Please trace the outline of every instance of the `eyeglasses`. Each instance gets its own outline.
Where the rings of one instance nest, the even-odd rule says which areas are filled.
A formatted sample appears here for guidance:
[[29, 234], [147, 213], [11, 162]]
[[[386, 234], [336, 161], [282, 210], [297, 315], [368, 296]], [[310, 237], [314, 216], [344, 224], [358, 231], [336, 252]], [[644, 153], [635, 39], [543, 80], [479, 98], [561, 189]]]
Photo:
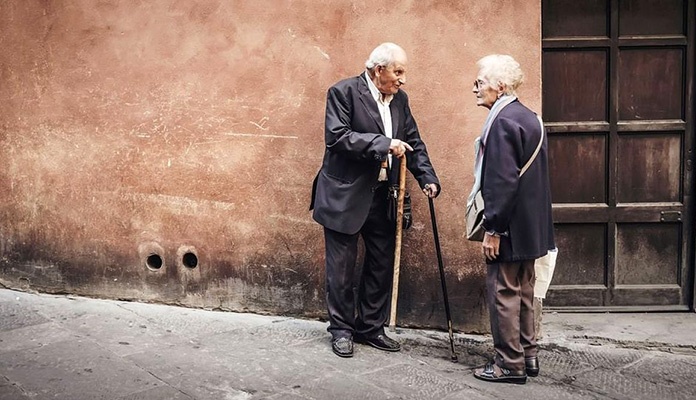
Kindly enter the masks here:
[[474, 81], [473, 85], [476, 90], [480, 90], [481, 89], [485, 86], [489, 84], [488, 83], [480, 79], [478, 79]]

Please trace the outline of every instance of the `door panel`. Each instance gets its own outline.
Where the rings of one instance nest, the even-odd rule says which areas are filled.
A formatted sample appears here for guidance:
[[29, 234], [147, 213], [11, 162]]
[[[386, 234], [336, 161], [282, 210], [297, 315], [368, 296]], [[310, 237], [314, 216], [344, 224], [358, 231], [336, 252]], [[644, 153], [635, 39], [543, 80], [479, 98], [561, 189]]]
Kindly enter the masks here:
[[617, 167], [617, 203], [677, 202], [681, 202], [681, 178], [682, 174], [681, 165], [682, 155], [681, 132], [654, 135], [632, 134], [625, 134], [619, 135], [618, 142]]
[[[606, 0], [586, 0], [582, 1], [574, 0], [557, 0], [555, 1], [544, 1], [542, 5], [545, 9], [543, 17], [542, 33], [544, 37], [585, 36], [607, 36], [606, 11], [607, 7]], [[572, 15], [572, 19], [567, 17]]]
[[605, 287], [606, 283], [605, 265], [607, 244], [606, 239], [607, 232], [605, 224], [557, 224], [555, 228], [556, 240], [558, 247], [563, 249], [563, 265], [554, 272], [553, 283], [560, 286], [567, 285], [579, 286], [590, 285]]
[[631, 48], [619, 50], [619, 87], [618, 92], [619, 120], [641, 120], [682, 119], [684, 107], [683, 89], [684, 85], [683, 73], [684, 63], [683, 50], [679, 49], [641, 48]]
[[[621, 36], [632, 35], [660, 35], [664, 34], [685, 35], [684, 15], [686, 2], [682, 0], [622, 0], [618, 2], [619, 8], [619, 33]], [[646, 21], [646, 16], [650, 17], [649, 21]]]
[[617, 288], [623, 285], [639, 285], [643, 286], [658, 285], [672, 285], [675, 290], [679, 289], [680, 279], [680, 246], [678, 245], [680, 237], [680, 224], [673, 223], [667, 224], [650, 223], [646, 224], [639, 224], [629, 223], [617, 225], [617, 238], [616, 242], [617, 250], [616, 281]]
[[607, 168], [606, 159], [607, 148], [606, 143], [607, 134], [578, 133], [576, 134], [560, 134], [549, 137], [548, 143], [549, 149], [549, 154], [563, 154], [563, 157], [553, 157], [549, 159], [550, 179], [554, 203], [606, 203], [606, 172]]
[[[549, 51], [544, 54], [543, 61], [543, 98], [555, 99], [553, 102], [545, 102], [544, 119], [548, 122], [573, 120], [574, 121], [608, 121], [607, 108], [608, 91], [607, 82], [607, 60], [608, 56], [606, 50], [589, 51], [571, 51]], [[577, 85], [576, 82], [584, 82], [584, 85]]]
[[688, 309], [693, 303], [693, 183], [694, 112], [693, 105], [695, 0], [644, 0], [570, 1], [544, 0], [542, 4], [543, 62], [543, 116], [549, 137], [550, 174], [559, 259], [545, 305], [557, 309], [614, 309], [667, 310]]

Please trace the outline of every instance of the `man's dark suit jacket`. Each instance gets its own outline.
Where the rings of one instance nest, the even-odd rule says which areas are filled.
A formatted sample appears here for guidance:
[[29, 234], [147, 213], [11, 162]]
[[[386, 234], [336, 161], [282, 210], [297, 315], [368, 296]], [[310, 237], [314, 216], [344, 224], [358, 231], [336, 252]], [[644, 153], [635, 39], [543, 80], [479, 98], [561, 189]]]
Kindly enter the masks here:
[[[372, 202], [382, 160], [386, 159], [391, 141], [385, 134], [377, 104], [370, 91], [364, 74], [338, 82], [328, 90], [325, 120], [325, 140], [326, 148], [321, 169], [314, 180], [310, 210], [314, 209], [313, 218], [324, 227], [345, 234], [354, 234], [358, 232], [366, 220]], [[426, 183], [436, 183], [440, 189], [439, 181], [430, 162], [425, 145], [420, 137], [418, 129], [409, 107], [407, 94], [400, 89], [389, 104], [392, 118], [393, 138], [407, 142], [415, 150], [407, 153], [407, 166], [422, 188]], [[392, 157], [392, 171], [390, 181], [396, 182], [400, 164], [398, 157]]]
[[482, 168], [482, 194], [485, 206], [484, 210], [485, 220], [483, 225], [486, 230], [501, 233], [507, 232], [508, 236], [501, 237], [499, 257], [489, 263], [509, 262], [535, 259], [542, 256], [555, 247], [552, 217], [552, 211], [548, 164], [547, 138], [545, 138], [539, 153], [523, 176], [519, 177], [520, 171], [535, 151], [542, 134], [542, 130], [539, 121], [534, 113], [517, 100], [502, 109], [492, 124], [486, 143]]

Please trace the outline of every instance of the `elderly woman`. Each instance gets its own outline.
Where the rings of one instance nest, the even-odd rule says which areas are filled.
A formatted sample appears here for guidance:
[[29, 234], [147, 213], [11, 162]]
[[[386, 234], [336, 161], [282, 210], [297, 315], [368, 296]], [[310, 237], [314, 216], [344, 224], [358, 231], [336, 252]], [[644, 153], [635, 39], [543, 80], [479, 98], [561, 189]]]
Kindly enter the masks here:
[[478, 61], [479, 70], [473, 89], [478, 105], [490, 109], [481, 137], [477, 140], [476, 181], [472, 195], [480, 188], [484, 202], [484, 235], [482, 249], [488, 268], [486, 281], [491, 328], [495, 352], [494, 362], [474, 371], [475, 377], [487, 381], [525, 384], [528, 376], [536, 376], [539, 372], [535, 335], [533, 307], [535, 260], [555, 248], [553, 230], [548, 172], [547, 143], [540, 118], [517, 99], [516, 90], [522, 82], [523, 74], [518, 63], [509, 55], [489, 55]]

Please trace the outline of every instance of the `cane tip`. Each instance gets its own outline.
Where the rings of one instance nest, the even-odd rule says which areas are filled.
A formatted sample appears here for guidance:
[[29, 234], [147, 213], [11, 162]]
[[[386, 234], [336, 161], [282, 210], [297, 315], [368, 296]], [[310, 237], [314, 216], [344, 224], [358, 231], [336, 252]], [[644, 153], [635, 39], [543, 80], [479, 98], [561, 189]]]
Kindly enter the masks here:
[[454, 363], [457, 363], [458, 362], [458, 358], [456, 354], [453, 354], [451, 357], [451, 361]]

